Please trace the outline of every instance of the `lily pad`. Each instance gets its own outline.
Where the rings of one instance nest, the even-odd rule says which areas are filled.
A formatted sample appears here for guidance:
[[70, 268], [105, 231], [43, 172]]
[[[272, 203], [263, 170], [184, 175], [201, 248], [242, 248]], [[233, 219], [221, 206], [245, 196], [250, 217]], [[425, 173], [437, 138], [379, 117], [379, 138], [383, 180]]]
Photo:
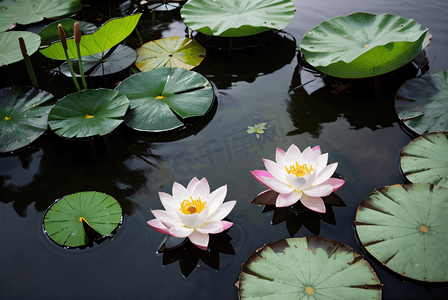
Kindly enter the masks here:
[[426, 74], [420, 77], [409, 80], [399, 89], [395, 98], [395, 110], [400, 120], [409, 128], [420, 135], [426, 132], [439, 132], [448, 130], [448, 103], [447, 99], [448, 95], [448, 71], [443, 71], [432, 74]]
[[[143, 13], [128, 16], [121, 18], [115, 18], [108, 21], [98, 28], [98, 30], [91, 34], [82, 36], [80, 44], [80, 48], [81, 56], [87, 56], [106, 51], [122, 41], [134, 30], [142, 14]], [[41, 53], [47, 57], [54, 59], [62, 60], [66, 59], [64, 51], [61, 42], [57, 42], [44, 49], [40, 50]], [[68, 39], [67, 42], [69, 58], [77, 58], [77, 54], [76, 45], [73, 39]]]
[[257, 251], [243, 264], [239, 280], [239, 293], [240, 299], [258, 299], [269, 300], [280, 299], [284, 300], [311, 299], [381, 299], [382, 285], [370, 265], [362, 256], [346, 245], [334, 240], [311, 236], [301, 238], [293, 238], [283, 239], [273, 243], [267, 244]]
[[165, 67], [181, 67], [189, 70], [199, 65], [204, 60], [206, 51], [204, 47], [194, 40], [189, 38], [173, 37], [168, 37], [146, 43], [136, 50], [138, 55], [135, 65], [140, 71], [145, 72], [156, 68]]
[[41, 21], [45, 18], [53, 18], [71, 14], [81, 11], [82, 7], [81, 0], [29, 0], [25, 1], [17, 0], [1, 0], [0, 19], [0, 31], [5, 31], [12, 25], [16, 23], [23, 24], [28, 24]]
[[162, 1], [148, 4], [147, 9], [153, 11], [169, 11], [177, 9], [181, 7], [181, 3], [178, 2], [183, 2], [186, 0], [177, 0], [177, 2], [173, 1], [174, 0], [170, 0], [168, 1]]
[[439, 182], [445, 182], [448, 178], [448, 132], [441, 132], [437, 133], [432, 133], [424, 134], [408, 143], [403, 149], [400, 154], [401, 157], [400, 162], [402, 173], [409, 181], [414, 182], [439, 184]]
[[390, 14], [377, 15], [359, 12], [343, 16], [334, 17], [321, 23], [309, 31], [303, 38], [300, 45], [300, 50], [304, 55], [307, 62], [322, 72], [336, 77], [347, 78], [360, 78], [376, 76], [392, 71], [408, 63], [418, 55], [420, 51], [428, 45], [432, 36], [427, 29], [412, 19], [407, 19]]
[[111, 132], [123, 122], [125, 114], [129, 106], [129, 101], [125, 95], [116, 91], [105, 89], [98, 89], [96, 90], [86, 90], [68, 95], [57, 102], [51, 111], [48, 117], [48, 123], [51, 129], [59, 136], [71, 138], [75, 137], [80, 138], [107, 134]]
[[358, 236], [365, 249], [381, 263], [391, 270], [406, 277], [421, 281], [442, 282], [448, 282], [448, 189], [432, 184], [417, 184], [392, 185], [377, 189], [362, 201], [358, 208], [355, 224]]
[[53, 98], [53, 95], [45, 91], [29, 87], [16, 86], [12, 87], [0, 89], [0, 152], [6, 152], [13, 151], [28, 145], [42, 135], [47, 130], [47, 118], [52, 106], [47, 106], [41, 105]]
[[122, 92], [129, 98], [131, 110], [126, 114], [125, 124], [135, 129], [145, 131], [164, 131], [176, 128], [184, 125], [179, 119], [202, 116], [209, 110], [212, 105], [214, 97], [213, 88], [206, 78], [198, 73], [181, 68], [159, 68], [146, 72], [135, 74], [124, 80], [117, 86], [116, 90]]
[[41, 42], [41, 38], [36, 34], [30, 32], [20, 31], [14, 31], [10, 32], [4, 32], [0, 33], [0, 67], [4, 65], [8, 65], [18, 61], [22, 61], [23, 57], [18, 39], [21, 37], [23, 38], [26, 46], [28, 55], [30, 55], [37, 51], [39, 47]]
[[122, 219], [122, 210], [119, 204], [113, 197], [101, 192], [91, 191], [87, 191], [68, 195], [56, 201], [47, 211], [44, 218], [43, 225], [45, 232], [51, 240], [60, 245], [66, 247], [78, 247], [87, 245], [93, 239], [101, 238], [111, 234], [118, 226]]
[[[137, 58], [137, 53], [130, 47], [119, 44], [116, 49], [109, 49], [102, 53], [96, 54], [89, 56], [82, 57], [83, 70], [86, 77], [102, 76], [117, 73], [127, 68], [133, 64]], [[71, 77], [71, 73], [66, 61], [60, 66], [60, 70], [65, 76]], [[72, 63], [76, 77], [82, 77], [79, 73], [79, 66], [78, 59], [73, 59]], [[108, 54], [110, 50], [112, 53]]]
[[42, 38], [41, 47], [46, 47], [55, 42], [60, 40], [58, 29], [58, 26], [60, 23], [63, 28], [67, 38], [72, 38], [74, 33], [74, 25], [77, 21], [80, 25], [81, 33], [84, 35], [93, 34], [98, 28], [92, 23], [82, 21], [78, 21], [71, 19], [62, 19], [64, 20], [59, 20], [48, 25], [41, 30], [38, 34]]
[[294, 16], [295, 10], [293, 3], [289, 0], [261, 0], [257, 1], [249, 0], [220, 0], [216, 1], [202, 0], [190, 0], [181, 8], [181, 16], [184, 22], [190, 29], [198, 31], [205, 34], [226, 37], [237, 37], [253, 35], [274, 29], [280, 30], [286, 27]]

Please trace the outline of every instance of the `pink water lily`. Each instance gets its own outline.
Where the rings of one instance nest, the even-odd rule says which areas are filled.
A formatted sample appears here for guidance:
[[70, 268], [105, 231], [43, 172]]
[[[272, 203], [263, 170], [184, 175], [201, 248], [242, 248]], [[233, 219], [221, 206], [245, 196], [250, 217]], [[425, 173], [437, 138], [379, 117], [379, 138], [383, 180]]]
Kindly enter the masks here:
[[188, 237], [190, 241], [202, 250], [206, 250], [209, 242], [209, 234], [214, 234], [219, 233], [231, 227], [234, 223], [226, 221], [222, 221], [230, 212], [236, 204], [236, 201], [223, 202], [227, 192], [227, 185], [223, 186], [210, 193], [210, 186], [205, 178], [199, 180], [195, 177], [190, 182], [186, 188], [177, 182], [173, 183], [172, 196], [166, 193], [159, 192], [160, 199], [165, 210], [150, 210], [156, 219], [148, 221], [147, 224], [157, 231], [180, 238]]
[[298, 147], [292, 144], [286, 152], [278, 148], [276, 151], [276, 163], [268, 159], [263, 159], [266, 170], [256, 170], [251, 172], [262, 184], [279, 193], [275, 205], [278, 207], [288, 207], [300, 200], [303, 205], [311, 210], [323, 213], [326, 211], [324, 202], [322, 198], [329, 195], [341, 187], [346, 181], [336, 178], [331, 178], [337, 167], [337, 163], [327, 165], [328, 159], [328, 153], [322, 154], [319, 146], [312, 148], [308, 147], [302, 153]]

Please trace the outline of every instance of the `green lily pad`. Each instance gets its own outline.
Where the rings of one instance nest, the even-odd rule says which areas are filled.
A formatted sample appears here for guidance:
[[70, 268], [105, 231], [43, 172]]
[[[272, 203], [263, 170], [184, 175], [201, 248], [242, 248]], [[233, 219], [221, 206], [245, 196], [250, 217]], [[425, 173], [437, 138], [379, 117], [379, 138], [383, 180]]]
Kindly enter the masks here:
[[12, 87], [0, 89], [0, 152], [6, 152], [13, 151], [28, 145], [42, 135], [47, 130], [47, 118], [52, 106], [47, 106], [41, 105], [53, 98], [53, 95], [45, 91], [29, 87], [16, 86]]
[[100, 238], [111, 234], [118, 226], [122, 219], [122, 210], [118, 202], [112, 197], [104, 193], [93, 191], [87, 191], [68, 195], [56, 201], [47, 211], [44, 218], [43, 225], [45, 232], [51, 240], [60, 245], [66, 247], [78, 247], [87, 245], [92, 238]]
[[41, 42], [41, 38], [36, 34], [30, 32], [20, 31], [13, 31], [11, 32], [4, 32], [0, 33], [0, 67], [4, 65], [8, 65], [23, 59], [23, 57], [18, 40], [21, 36], [24, 40], [28, 55], [33, 54], [39, 47]]
[[125, 95], [116, 91], [105, 89], [99, 89], [95, 90], [86, 90], [68, 95], [57, 102], [51, 111], [48, 117], [48, 123], [51, 129], [59, 136], [71, 138], [75, 137], [82, 138], [97, 135], [104, 135], [111, 132], [123, 122], [125, 114], [129, 106], [129, 100]]
[[421, 281], [442, 282], [448, 282], [448, 189], [432, 184], [417, 184], [390, 185], [376, 190], [364, 199], [359, 206], [355, 223], [358, 236], [365, 249], [381, 263], [391, 270], [406, 277]]
[[401, 157], [400, 162], [402, 173], [409, 181], [413, 182], [438, 184], [443, 180], [444, 183], [448, 178], [448, 132], [440, 132], [438, 133], [432, 133], [424, 134], [408, 143], [403, 149], [400, 154]]
[[181, 16], [184, 22], [190, 29], [198, 31], [205, 34], [226, 37], [237, 37], [253, 35], [274, 29], [280, 30], [286, 27], [294, 16], [295, 10], [293, 3], [289, 0], [261, 0], [257, 1], [251, 0], [219, 0], [215, 1], [203, 0], [190, 0], [181, 8]]
[[146, 72], [135, 74], [124, 80], [119, 84], [115, 90], [122, 92], [129, 98], [131, 110], [126, 114], [125, 124], [137, 130], [148, 131], [163, 131], [173, 129], [184, 125], [179, 119], [202, 116], [209, 110], [212, 105], [214, 97], [213, 88], [206, 78], [198, 73], [181, 68], [159, 68]]
[[16, 23], [23, 24], [28, 24], [41, 21], [45, 18], [53, 18], [71, 14], [78, 12], [82, 9], [82, 5], [81, 0], [29, 0], [25, 1], [19, 0], [2, 0], [0, 4], [0, 31], [5, 31], [12, 25]]
[[359, 12], [343, 16], [334, 17], [321, 23], [309, 31], [303, 38], [300, 45], [300, 50], [303, 54], [307, 62], [322, 72], [339, 78], [361, 78], [375, 76], [389, 72], [402, 66], [414, 59], [422, 49], [428, 45], [431, 38], [429, 31], [414, 20], [402, 18], [398, 16], [389, 14], [377, 15]]
[[[109, 49], [102, 53], [86, 56], [82, 58], [83, 70], [86, 77], [102, 76], [116, 73], [122, 71], [132, 65], [137, 58], [137, 53], [130, 47], [119, 44], [116, 49]], [[66, 61], [60, 66], [60, 70], [65, 76], [71, 77], [71, 73]], [[72, 63], [76, 77], [82, 77], [79, 73], [79, 64], [78, 59], [73, 59]], [[107, 53], [112, 50], [111, 54]]]
[[143, 44], [140, 48], [136, 50], [138, 55], [135, 65], [140, 71], [145, 72], [156, 68], [165, 67], [181, 67], [189, 70], [199, 65], [204, 60], [206, 51], [205, 48], [196, 41], [188, 38], [174, 37], [169, 37], [160, 39]]
[[[115, 18], [108, 21], [98, 28], [94, 33], [82, 36], [80, 44], [80, 48], [81, 56], [87, 56], [106, 51], [122, 41], [134, 30], [142, 14], [143, 13], [128, 16], [121, 18]], [[41, 53], [47, 57], [54, 59], [62, 60], [66, 59], [64, 51], [61, 42], [57, 42], [44, 49], [40, 50]], [[73, 39], [68, 39], [67, 43], [69, 58], [77, 58], [77, 54], [76, 45]]]
[[283, 239], [273, 243], [267, 244], [255, 252], [242, 266], [239, 282], [239, 295], [241, 300], [247, 299], [274, 300], [280, 299], [284, 300], [311, 299], [339, 299], [343, 300], [354, 299], [381, 299], [382, 285], [370, 265], [362, 256], [346, 245], [334, 240], [311, 236], [301, 238], [293, 238]]
[[447, 99], [448, 91], [448, 71], [443, 71], [432, 74], [426, 74], [420, 77], [409, 80], [400, 88], [395, 97], [395, 111], [402, 122], [409, 128], [420, 135], [426, 132], [439, 132], [448, 130], [448, 103]]
[[58, 25], [61, 24], [63, 28], [67, 38], [72, 38], [74, 33], [74, 26], [75, 22], [79, 22], [82, 35], [86, 35], [94, 33], [98, 28], [92, 23], [82, 21], [78, 21], [71, 19], [62, 19], [64, 20], [59, 20], [48, 25], [41, 30], [38, 34], [42, 38], [41, 44], [41, 48], [46, 47], [55, 42], [60, 40], [58, 29]]

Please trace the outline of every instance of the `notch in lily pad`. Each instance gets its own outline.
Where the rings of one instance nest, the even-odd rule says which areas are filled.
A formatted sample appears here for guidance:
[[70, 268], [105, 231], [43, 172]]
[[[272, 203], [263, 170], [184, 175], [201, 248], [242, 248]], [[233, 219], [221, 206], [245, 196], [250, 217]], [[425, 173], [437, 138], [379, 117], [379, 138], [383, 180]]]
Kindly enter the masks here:
[[43, 226], [45, 233], [52, 241], [61, 246], [69, 248], [87, 246], [93, 241], [98, 241], [108, 237], [112, 237], [114, 232], [122, 221], [122, 210], [120, 205], [112, 196], [96, 191], [88, 191], [68, 195], [54, 202], [47, 211], [44, 217]]

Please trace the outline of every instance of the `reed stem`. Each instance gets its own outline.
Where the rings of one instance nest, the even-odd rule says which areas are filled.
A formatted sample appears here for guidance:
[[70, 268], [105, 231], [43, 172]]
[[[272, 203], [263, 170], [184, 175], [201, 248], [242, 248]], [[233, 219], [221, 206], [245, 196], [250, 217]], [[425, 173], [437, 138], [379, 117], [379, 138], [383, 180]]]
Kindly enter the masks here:
[[63, 46], [64, 52], [66, 57], [67, 63], [69, 67], [72, 77], [73, 80], [77, 90], [79, 93], [81, 90], [81, 89], [75, 75], [71, 61], [68, 54], [68, 49], [66, 41], [66, 36], [63, 28], [61, 24], [58, 25], [58, 30], [62, 46]]
[[81, 75], [83, 85], [85, 90], [88, 90], [87, 84], [84, 73], [82, 63], [82, 59], [80, 51], [81, 32], [79, 23], [77, 22], [75, 22], [74, 27], [74, 40], [76, 44], [78, 59], [80, 75]]

